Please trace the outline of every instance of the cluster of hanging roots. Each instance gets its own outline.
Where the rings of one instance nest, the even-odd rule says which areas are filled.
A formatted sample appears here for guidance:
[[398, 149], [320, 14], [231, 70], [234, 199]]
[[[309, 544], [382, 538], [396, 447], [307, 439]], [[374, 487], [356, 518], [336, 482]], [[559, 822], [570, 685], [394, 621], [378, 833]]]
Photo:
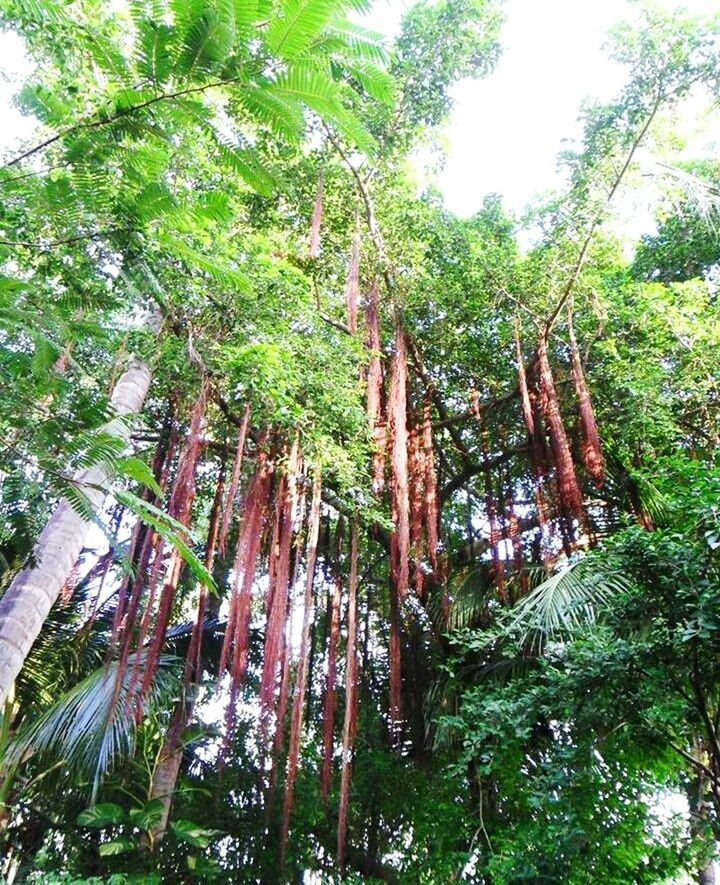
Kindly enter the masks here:
[[[249, 674], [252, 624], [261, 623], [262, 661], [259, 670], [257, 750], [269, 823], [279, 768], [284, 763], [283, 798], [277, 831], [281, 865], [286, 858], [312, 665], [313, 629], [318, 594], [316, 577], [321, 520], [335, 513], [322, 504], [321, 469], [305, 462], [299, 434], [290, 437], [271, 427], [253, 427], [249, 405], [237, 418], [237, 435], [221, 460], [206, 535], [203, 566], [210, 576], [218, 557], [231, 564], [224, 635], [217, 668], [217, 688], [225, 702], [225, 729], [219, 760], [220, 771], [232, 754], [238, 731], [238, 707]], [[432, 391], [408, 371], [408, 340], [397, 311], [383, 311], [377, 280], [360, 281], [361, 242], [357, 231], [353, 237], [346, 286], [347, 329], [358, 335], [358, 313], [362, 309], [367, 357], [364, 373], [373, 494], [388, 497], [394, 526], [389, 539], [388, 727], [391, 744], [400, 744], [403, 729], [402, 652], [403, 624], [415, 605], [434, 607], [434, 620], [442, 629], [449, 615], [446, 567], [440, 543], [440, 498], [434, 441]], [[186, 604], [177, 592], [184, 564], [178, 545], [151, 524], [137, 522], [129, 545], [133, 571], [120, 585], [109, 654], [118, 661], [115, 701], [130, 705], [139, 719], [158, 666], [171, 619]], [[319, 794], [327, 803], [333, 778], [339, 671], [344, 674], [344, 709], [336, 860], [341, 870], [345, 860], [353, 750], [358, 706], [358, 550], [361, 534], [356, 514], [350, 516], [349, 529], [338, 515], [334, 543], [326, 545], [328, 595]], [[585, 523], [583, 501], [548, 353], [548, 335], [541, 334], [531, 359], [526, 364], [517, 325], [515, 341], [521, 411], [527, 433], [537, 527], [542, 556], [549, 566], [556, 531], [566, 550]], [[186, 545], [191, 543], [193, 505], [201, 464], [209, 456], [208, 413], [214, 397], [210, 381], [205, 380], [186, 415], [182, 403], [170, 402], [151, 469], [166, 498], [172, 529]], [[516, 504], [516, 491], [508, 468], [497, 484], [486, 469], [483, 502], [489, 537], [489, 566], [500, 603], [507, 602], [507, 571], [514, 572], [521, 593], [527, 591], [523, 521]], [[184, 699], [176, 706], [162, 756], [179, 768], [182, 732], [191, 714], [193, 689], [212, 668], [202, 662], [205, 625], [220, 622], [220, 602], [207, 579], [200, 583], [183, 673]], [[580, 451], [586, 472], [598, 486], [603, 480], [603, 460], [592, 404], [570, 318], [571, 372], [579, 406]], [[323, 186], [320, 178], [311, 227], [310, 256], [319, 253]], [[393, 314], [392, 339], [383, 342], [381, 316]], [[340, 660], [343, 614], [346, 626], [345, 661]], [[144, 501], [160, 507], [160, 501], [148, 490]]]

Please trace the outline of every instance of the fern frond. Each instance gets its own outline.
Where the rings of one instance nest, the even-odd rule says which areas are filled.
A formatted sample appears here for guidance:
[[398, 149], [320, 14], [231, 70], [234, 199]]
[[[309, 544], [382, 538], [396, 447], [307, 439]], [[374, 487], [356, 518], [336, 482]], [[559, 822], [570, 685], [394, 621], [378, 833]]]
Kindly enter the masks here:
[[20, 11], [21, 17], [25, 19], [41, 25], [46, 24], [71, 24], [71, 19], [65, 10], [65, 4], [56, 0], [17, 0], [17, 5]]
[[320, 40], [314, 44], [313, 48], [323, 48], [331, 52], [340, 53], [344, 58], [372, 62], [379, 65], [387, 65], [389, 58], [383, 37], [378, 33], [347, 22], [340, 24], [332, 23], [324, 30]]
[[250, 115], [259, 123], [267, 126], [277, 134], [292, 142], [299, 140], [305, 128], [305, 122], [303, 110], [295, 98], [270, 91], [265, 84], [254, 88], [249, 88], [241, 90], [238, 95], [238, 99]]
[[232, 45], [234, 34], [228, 22], [224, 21], [215, 8], [206, 5], [201, 15], [192, 22], [183, 38], [183, 47], [176, 64], [175, 71], [177, 76], [189, 79], [201, 74], [207, 74], [216, 69], [224, 62]]
[[357, 81], [369, 95], [386, 105], [392, 104], [395, 93], [395, 82], [391, 75], [386, 71], [372, 64], [366, 62], [352, 63], [343, 60], [338, 63], [338, 67]]
[[238, 270], [217, 262], [181, 242], [164, 236], [162, 241], [168, 250], [182, 260], [189, 268], [202, 271], [222, 285], [245, 294], [251, 292], [252, 286], [247, 276]]
[[158, 86], [166, 82], [172, 69], [173, 61], [171, 50], [171, 46], [175, 35], [173, 29], [168, 25], [145, 19], [139, 24], [139, 34], [136, 52], [136, 61], [138, 72]]
[[302, 55], [327, 25], [337, 10], [337, 0], [282, 0], [277, 16], [268, 27], [265, 37], [266, 44], [272, 53], [286, 60], [292, 60]]
[[251, 149], [243, 148], [238, 148], [219, 142], [220, 157], [223, 163], [232, 169], [252, 188], [263, 196], [269, 196], [281, 186], [278, 178], [262, 164], [256, 152]]

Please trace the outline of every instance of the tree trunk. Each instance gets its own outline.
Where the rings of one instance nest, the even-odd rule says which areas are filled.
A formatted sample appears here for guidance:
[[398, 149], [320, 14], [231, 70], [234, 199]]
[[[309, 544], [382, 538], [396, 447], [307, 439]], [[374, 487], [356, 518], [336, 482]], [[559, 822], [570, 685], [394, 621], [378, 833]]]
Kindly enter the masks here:
[[[43, 529], [35, 549], [35, 564], [18, 573], [0, 601], [0, 705], [4, 702], [42, 626], [78, 559], [92, 524], [75, 511], [68, 500], [62, 499]], [[110, 411], [119, 416], [140, 412], [149, 387], [151, 374], [146, 363], [133, 357], [116, 384], [110, 402]], [[101, 464], [76, 472], [74, 479], [95, 509], [100, 508], [105, 496], [104, 489], [111, 477], [107, 466]], [[128, 432], [125, 425], [114, 427], [114, 434], [125, 438]]]
[[183, 736], [193, 712], [194, 704], [189, 695], [194, 693], [196, 687], [192, 686], [188, 689], [188, 695], [177, 702], [152, 778], [149, 799], [161, 799], [162, 809], [160, 818], [148, 831], [148, 840], [151, 848], [161, 841], [167, 830], [174, 796], [184, 751]]

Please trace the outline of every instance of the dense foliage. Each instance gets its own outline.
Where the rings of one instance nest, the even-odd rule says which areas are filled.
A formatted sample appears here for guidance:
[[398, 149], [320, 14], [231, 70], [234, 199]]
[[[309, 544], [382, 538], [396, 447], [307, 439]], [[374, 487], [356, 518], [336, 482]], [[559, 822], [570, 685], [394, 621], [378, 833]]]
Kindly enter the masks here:
[[[709, 882], [720, 829], [720, 377], [718, 166], [706, 157], [689, 162], [673, 129], [680, 110], [720, 99], [720, 24], [647, 8], [611, 35], [610, 52], [626, 67], [627, 83], [613, 102], [583, 107], [583, 137], [561, 156], [567, 186], [514, 219], [493, 194], [466, 220], [450, 214], [433, 186], [419, 194], [412, 169], [420, 148], [436, 147], [459, 79], [491, 76], [503, 43], [499, 0], [422, 0], [407, 11], [392, 45], [358, 23], [365, 0], [0, 0], [3, 27], [20, 35], [34, 68], [16, 100], [37, 122], [35, 139], [0, 165], [0, 623], [0, 875], [6, 883], [381, 881], [404, 883]], [[651, 157], [657, 224], [635, 244], [621, 232], [630, 193], [646, 188]]]

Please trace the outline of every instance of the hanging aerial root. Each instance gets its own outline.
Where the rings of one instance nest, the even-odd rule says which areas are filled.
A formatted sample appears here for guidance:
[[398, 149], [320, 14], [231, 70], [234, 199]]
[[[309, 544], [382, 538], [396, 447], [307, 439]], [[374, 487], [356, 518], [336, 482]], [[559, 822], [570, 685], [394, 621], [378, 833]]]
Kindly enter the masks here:
[[226, 500], [222, 508], [222, 521], [218, 536], [217, 545], [221, 555], [225, 556], [227, 536], [231, 522], [239, 485], [250, 414], [250, 404], [248, 403], [244, 409], [243, 416], [238, 431], [238, 435], [231, 477]]
[[[196, 616], [186, 657], [183, 679], [186, 688], [190, 683], [199, 681], [201, 669], [202, 638], [209, 590], [207, 584], [203, 583], [200, 588]], [[209, 518], [209, 523], [204, 556], [204, 564], [207, 571], [212, 574], [217, 550], [224, 488], [224, 463], [220, 469], [215, 492]]]
[[[134, 630], [142, 590], [145, 584], [152, 549], [154, 530], [138, 519], [133, 529], [128, 556], [135, 569], [134, 577], [129, 573], [123, 575], [118, 593], [118, 601], [114, 614], [110, 641], [108, 647], [108, 662], [125, 636]], [[172, 400], [165, 418], [151, 467], [155, 479], [163, 493], [166, 489], [171, 465], [174, 457], [176, 444], [176, 434], [171, 432], [173, 413], [173, 405]], [[142, 499], [158, 504], [157, 497], [149, 488], [142, 493]], [[124, 674], [124, 663], [117, 668]]]
[[266, 436], [264, 432], [259, 441], [256, 470], [250, 482], [244, 499], [243, 514], [236, 547], [233, 569], [233, 581], [228, 619], [220, 658], [219, 675], [221, 679], [228, 666], [230, 670], [230, 687], [225, 719], [223, 758], [231, 744], [235, 733], [237, 697], [246, 673], [249, 647], [249, 631], [253, 586], [263, 534], [263, 528], [269, 503], [272, 479], [272, 468], [264, 447]]
[[388, 408], [392, 439], [391, 461], [392, 473], [392, 513], [394, 528], [391, 537], [391, 570], [395, 589], [401, 601], [406, 596], [409, 582], [410, 524], [408, 462], [407, 397], [407, 357], [405, 336], [403, 331], [398, 324], [395, 331], [395, 348], [392, 361], [389, 403]]
[[359, 291], [359, 276], [361, 241], [359, 230], [357, 228], [352, 238], [351, 254], [346, 283], [345, 292], [347, 315], [347, 325], [350, 333], [354, 335], [357, 330], [357, 322]]
[[505, 504], [505, 508], [508, 526], [508, 531], [513, 553], [513, 563], [516, 574], [518, 578], [521, 593], [524, 595], [529, 589], [528, 575], [524, 563], [522, 533], [519, 520], [516, 512], [511, 489], [509, 489]]
[[424, 599], [424, 577], [423, 562], [425, 531], [425, 477], [424, 450], [422, 446], [421, 431], [417, 424], [412, 424], [408, 437], [409, 489], [410, 521], [410, 544], [414, 565], [414, 580], [415, 592], [419, 598]]
[[290, 823], [294, 798], [294, 788], [297, 774], [303, 725], [303, 718], [309, 671], [310, 631], [313, 618], [313, 589], [316, 567], [319, 532], [321, 496], [321, 473], [318, 468], [315, 473], [309, 522], [302, 630], [298, 666], [293, 696], [285, 789], [279, 846], [280, 866], [284, 867]]
[[399, 595], [391, 581], [390, 595], [389, 675], [390, 688], [389, 697], [389, 724], [390, 742], [395, 747], [399, 742], [401, 733], [402, 717], [401, 700], [402, 696], [401, 647], [401, 625]]
[[[204, 417], [209, 394], [209, 382], [205, 379], [202, 384], [200, 394], [191, 412], [187, 441], [179, 460], [168, 508], [169, 515], [183, 526], [189, 527], [191, 510], [195, 494], [196, 473], [204, 443], [203, 436]], [[165, 639], [176, 591], [183, 567], [183, 560], [178, 550], [174, 547], [171, 552], [163, 586], [160, 596], [155, 623], [145, 662], [145, 668], [140, 695], [141, 700], [145, 697], [154, 677], [162, 645]]]
[[276, 491], [275, 519], [271, 546], [268, 591], [266, 607], [267, 617], [260, 688], [260, 725], [261, 745], [266, 746], [270, 726], [275, 710], [278, 668], [282, 660], [290, 574], [290, 563], [294, 517], [294, 504], [298, 497], [295, 488], [298, 479], [299, 459], [297, 436], [289, 456], [286, 470], [279, 478]]
[[501, 534], [498, 523], [498, 516], [492, 486], [492, 482], [489, 470], [484, 472], [485, 491], [485, 508], [489, 526], [489, 542], [491, 557], [491, 567], [493, 578], [499, 599], [503, 604], [506, 600], [505, 571], [500, 555], [499, 546], [501, 542]]
[[572, 320], [572, 315], [569, 309], [569, 320], [568, 324], [571, 349], [572, 376], [578, 400], [579, 406], [581, 437], [581, 449], [584, 466], [598, 487], [603, 486], [605, 471], [600, 438], [594, 413], [591, 396], [585, 379], [578, 345], [575, 337]]
[[293, 658], [293, 637], [292, 630], [295, 607], [294, 590], [297, 584], [304, 536], [306, 503], [305, 486], [305, 476], [295, 484], [297, 492], [293, 504], [293, 510], [297, 512], [295, 544], [295, 553], [287, 605], [287, 612], [283, 638], [280, 690], [278, 702], [268, 787], [265, 806], [265, 818], [268, 826], [272, 820], [279, 762], [283, 751], [286, 732], [286, 725], [291, 683], [291, 674]]
[[323, 731], [321, 781], [321, 796], [325, 801], [329, 794], [332, 772], [333, 741], [336, 705], [337, 658], [340, 633], [340, 610], [342, 591], [342, 577], [340, 569], [340, 561], [344, 528], [342, 517], [340, 517], [336, 531], [334, 589], [330, 610], [330, 625], [328, 641], [326, 687], [323, 708]]
[[437, 473], [434, 458], [431, 417], [431, 406], [429, 394], [425, 394], [423, 405], [423, 418], [422, 435], [423, 461], [425, 472], [424, 487], [425, 491], [424, 510], [424, 519], [427, 542], [427, 548], [428, 556], [435, 580], [442, 580], [438, 561], [439, 501], [437, 489]]
[[358, 578], [357, 567], [358, 549], [356, 520], [352, 520], [350, 530], [350, 568], [348, 584], [347, 636], [345, 686], [345, 712], [343, 730], [342, 763], [337, 836], [337, 868], [342, 872], [344, 867], [353, 748], [357, 718], [358, 663], [357, 658], [357, 590]]
[[557, 478], [560, 504], [567, 519], [577, 518], [580, 522], [584, 522], [584, 514], [582, 496], [578, 485], [574, 466], [559, 406], [557, 394], [548, 358], [546, 337], [541, 334], [538, 341], [538, 359], [540, 374], [541, 402], [543, 411], [547, 421], [550, 434], [551, 447]]
[[385, 455], [387, 444], [387, 432], [383, 412], [383, 373], [381, 353], [379, 302], [380, 294], [377, 282], [375, 279], [371, 285], [365, 307], [366, 333], [366, 347], [371, 353], [367, 369], [367, 411], [369, 424], [374, 444], [372, 473], [373, 477], [372, 485], [374, 494], [379, 495], [385, 485]]
[[324, 174], [321, 170], [318, 180], [316, 195], [311, 221], [311, 226], [309, 252], [309, 257], [314, 260], [319, 256], [320, 250], [320, 232], [322, 221], [323, 207]]

